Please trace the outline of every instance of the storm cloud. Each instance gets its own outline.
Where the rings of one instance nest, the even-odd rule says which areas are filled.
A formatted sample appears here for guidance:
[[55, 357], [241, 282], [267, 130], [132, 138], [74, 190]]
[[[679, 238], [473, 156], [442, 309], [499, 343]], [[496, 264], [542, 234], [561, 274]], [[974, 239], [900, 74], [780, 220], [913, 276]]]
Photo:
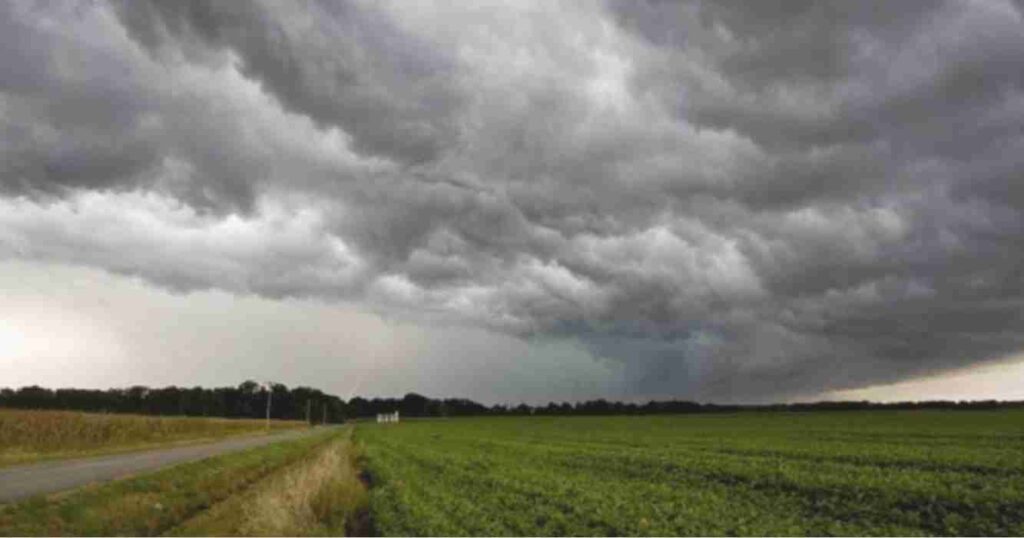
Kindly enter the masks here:
[[462, 325], [528, 340], [568, 340], [621, 367], [621, 394], [719, 400], [782, 398], [898, 381], [996, 360], [1024, 350], [1024, 17], [1020, 4], [1009, 1], [932, 1], [428, 2], [424, 1], [220, 2], [142, 1], [4, 2], [0, 13], [0, 258], [84, 265], [138, 277], [166, 289], [338, 301], [436, 326]]

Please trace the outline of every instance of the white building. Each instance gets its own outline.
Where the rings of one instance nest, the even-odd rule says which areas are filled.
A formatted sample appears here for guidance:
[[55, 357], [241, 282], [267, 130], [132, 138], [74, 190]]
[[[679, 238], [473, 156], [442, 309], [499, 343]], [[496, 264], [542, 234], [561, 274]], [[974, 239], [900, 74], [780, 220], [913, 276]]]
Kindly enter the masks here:
[[395, 423], [399, 422], [399, 413], [400, 412], [396, 411], [391, 413], [377, 413], [377, 423]]

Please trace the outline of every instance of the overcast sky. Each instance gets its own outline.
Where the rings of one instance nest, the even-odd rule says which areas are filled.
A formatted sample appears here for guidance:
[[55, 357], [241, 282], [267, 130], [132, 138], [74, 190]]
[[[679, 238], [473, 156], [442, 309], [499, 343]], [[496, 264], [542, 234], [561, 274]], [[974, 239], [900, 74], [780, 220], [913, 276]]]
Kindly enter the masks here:
[[836, 398], [1024, 397], [1024, 104], [1024, 7], [1019, 0], [835, 0], [616, 2], [362, 0], [310, 2], [0, 1], [0, 386], [223, 385], [249, 378], [312, 385], [338, 394], [466, 396], [486, 401], [677, 398], [727, 402]]

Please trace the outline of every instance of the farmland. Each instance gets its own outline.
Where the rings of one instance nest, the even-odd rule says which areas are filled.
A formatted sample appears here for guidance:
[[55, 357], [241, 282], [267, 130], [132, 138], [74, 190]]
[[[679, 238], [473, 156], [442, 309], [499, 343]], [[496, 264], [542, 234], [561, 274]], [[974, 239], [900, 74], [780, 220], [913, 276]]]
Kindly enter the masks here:
[[[538, 416], [408, 420], [395, 424], [358, 423], [354, 426], [309, 430], [303, 437], [180, 465], [129, 478], [0, 506], [0, 535], [156, 535], [337, 535], [345, 532], [414, 535], [1024, 535], [1024, 410], [997, 410], [902, 410], [785, 412], [765, 411], [643, 416]], [[21, 437], [5, 431], [7, 446], [19, 446], [24, 453], [63, 454], [69, 451], [99, 451], [225, 434], [215, 426], [239, 424], [241, 434], [263, 422], [59, 413], [29, 413], [20, 416]], [[46, 452], [43, 441], [31, 444], [25, 430], [64, 446], [61, 452]], [[103, 431], [74, 444], [70, 432]], [[360, 479], [360, 466], [371, 484], [368, 493]], [[0, 415], [9, 422], [16, 412], [3, 411]]]
[[[235, 435], [265, 431], [266, 423], [262, 420], [185, 417], [166, 417], [88, 413], [64, 411], [39, 411], [0, 409], [0, 466], [48, 459], [112, 453], [161, 446], [174, 443], [216, 439]], [[278, 430], [305, 427], [307, 423], [296, 421], [271, 421], [271, 429]]]
[[759, 412], [652, 417], [523, 417], [409, 421], [395, 425], [362, 424], [356, 433], [363, 446], [372, 484], [370, 504], [376, 530], [385, 535], [838, 535], [1024, 535], [1024, 412], [1017, 410], [989, 411], [868, 411], [786, 413]]

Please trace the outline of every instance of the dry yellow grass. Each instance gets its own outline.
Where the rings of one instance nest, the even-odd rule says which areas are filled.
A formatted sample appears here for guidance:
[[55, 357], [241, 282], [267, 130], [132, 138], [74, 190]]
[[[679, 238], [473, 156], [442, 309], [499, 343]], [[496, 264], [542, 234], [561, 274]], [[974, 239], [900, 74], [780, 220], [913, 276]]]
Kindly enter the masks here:
[[367, 505], [367, 492], [358, 475], [357, 452], [351, 441], [351, 429], [340, 440], [331, 443], [312, 456], [264, 480], [244, 494], [234, 497], [175, 529], [170, 534], [183, 536], [202, 535], [293, 536], [340, 535], [352, 528]]
[[[163, 444], [218, 438], [240, 434], [264, 431], [266, 422], [260, 420], [187, 417], [165, 417], [134, 415], [102, 414], [64, 411], [44, 411], [0, 409], [0, 466], [58, 457], [110, 453]], [[275, 430], [304, 427], [306, 423], [295, 421], [271, 421], [271, 428]]]

